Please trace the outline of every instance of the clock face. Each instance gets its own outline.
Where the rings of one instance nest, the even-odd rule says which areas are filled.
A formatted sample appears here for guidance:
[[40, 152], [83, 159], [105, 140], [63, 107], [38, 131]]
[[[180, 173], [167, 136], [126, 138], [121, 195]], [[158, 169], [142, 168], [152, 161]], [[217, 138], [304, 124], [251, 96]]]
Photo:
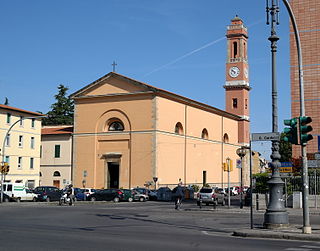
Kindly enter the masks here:
[[240, 69], [238, 67], [234, 66], [230, 68], [229, 71], [229, 75], [234, 78], [238, 76], [240, 72]]

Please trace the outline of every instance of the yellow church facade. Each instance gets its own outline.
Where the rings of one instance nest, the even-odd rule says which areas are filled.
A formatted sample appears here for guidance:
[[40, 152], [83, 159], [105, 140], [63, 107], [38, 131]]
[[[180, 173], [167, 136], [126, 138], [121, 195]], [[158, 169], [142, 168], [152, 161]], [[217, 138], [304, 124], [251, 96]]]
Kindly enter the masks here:
[[234, 169], [230, 173], [230, 183], [239, 186], [240, 178], [240, 169], [234, 167], [238, 158], [236, 151], [243, 144], [239, 144], [239, 127], [243, 119], [239, 116], [152, 86], [116, 73], [111, 72], [71, 95], [75, 102], [75, 109], [73, 143], [73, 184], [78, 187], [109, 188], [131, 188], [148, 184], [154, 185], [154, 178], [157, 178], [157, 187], [166, 186], [175, 186], [180, 180], [186, 185], [207, 183], [213, 185], [226, 187], [228, 174], [222, 170], [223, 164], [228, 158], [232, 160]]

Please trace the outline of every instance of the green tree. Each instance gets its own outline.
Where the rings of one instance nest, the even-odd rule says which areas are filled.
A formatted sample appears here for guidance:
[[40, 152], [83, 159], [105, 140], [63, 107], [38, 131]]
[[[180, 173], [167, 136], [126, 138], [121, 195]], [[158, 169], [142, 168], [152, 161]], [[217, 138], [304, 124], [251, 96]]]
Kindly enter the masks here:
[[66, 96], [67, 94], [68, 88], [61, 84], [58, 87], [58, 94], [55, 95], [56, 102], [55, 103], [51, 105], [51, 109], [52, 110], [47, 113], [47, 117], [42, 120], [42, 124], [45, 125], [72, 125], [73, 123], [74, 108], [74, 104], [73, 100]]
[[269, 180], [269, 176], [268, 173], [257, 173], [259, 174], [254, 174], [253, 177], [256, 181], [255, 188], [255, 192], [260, 193], [265, 193], [267, 192], [269, 187], [268, 186], [267, 181]]
[[280, 139], [279, 152], [281, 156], [280, 161], [281, 162], [287, 162], [291, 161], [292, 157], [292, 144], [289, 142], [284, 141], [284, 137], [287, 135], [285, 133], [281, 133]]

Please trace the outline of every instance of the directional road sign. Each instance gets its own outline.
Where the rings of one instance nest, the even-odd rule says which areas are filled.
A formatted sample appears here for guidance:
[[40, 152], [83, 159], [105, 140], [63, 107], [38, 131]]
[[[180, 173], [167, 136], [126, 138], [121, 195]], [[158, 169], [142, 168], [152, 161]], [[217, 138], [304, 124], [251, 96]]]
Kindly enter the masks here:
[[269, 133], [252, 133], [251, 136], [251, 141], [265, 141], [280, 140], [280, 133], [278, 132], [273, 132]]

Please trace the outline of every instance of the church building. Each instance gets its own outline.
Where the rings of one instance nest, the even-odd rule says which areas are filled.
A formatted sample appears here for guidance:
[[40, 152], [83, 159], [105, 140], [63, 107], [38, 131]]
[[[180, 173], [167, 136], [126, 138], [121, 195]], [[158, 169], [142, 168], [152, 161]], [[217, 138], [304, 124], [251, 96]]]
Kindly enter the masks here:
[[[237, 157], [236, 150], [240, 147], [249, 143], [249, 90], [247, 50], [247, 30], [242, 21], [239, 17], [234, 17], [227, 29], [227, 47], [226, 82], [224, 86], [226, 95], [226, 110], [221, 110], [203, 103], [187, 98], [116, 73], [111, 72], [81, 89], [71, 95], [75, 102], [73, 145], [73, 182], [76, 187], [109, 188], [130, 188], [147, 185], [166, 186], [173, 187], [181, 180], [182, 184], [189, 185], [196, 184], [200, 186], [204, 183], [222, 187], [226, 187], [228, 176], [232, 185], [239, 185], [240, 179], [240, 169], [236, 167]], [[227, 162], [233, 167], [229, 174], [223, 168]]]

